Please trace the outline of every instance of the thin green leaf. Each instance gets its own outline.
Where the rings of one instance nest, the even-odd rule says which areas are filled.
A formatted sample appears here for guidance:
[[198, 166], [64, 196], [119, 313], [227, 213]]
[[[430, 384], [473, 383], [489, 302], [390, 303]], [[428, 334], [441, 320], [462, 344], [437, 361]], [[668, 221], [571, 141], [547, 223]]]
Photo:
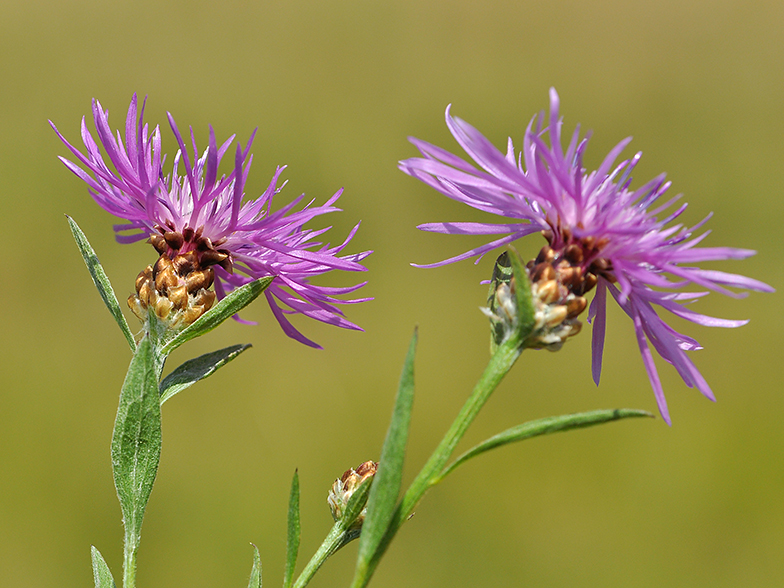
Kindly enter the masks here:
[[361, 536], [363, 524], [357, 525], [355, 523], [357, 519], [362, 513], [367, 504], [369, 495], [374, 477], [368, 477], [357, 486], [347, 502], [342, 518], [339, 522], [340, 527], [343, 531], [342, 538], [340, 544], [336, 547], [336, 551]]
[[132, 351], [137, 347], [132, 333], [122, 312], [109, 280], [86, 236], [72, 218], [66, 215], [67, 220], [74, 238], [95, 285], [103, 301], [123, 333]]
[[[350, 527], [359, 516], [367, 504], [369, 495], [375, 476], [369, 477], [364, 480], [357, 486], [347, 502], [341, 521], [345, 524], [346, 527]], [[366, 528], [365, 527], [366, 520], [362, 527]]]
[[287, 547], [286, 562], [284, 576], [283, 587], [288, 588], [292, 585], [300, 541], [300, 517], [299, 504], [300, 494], [298, 473], [295, 469], [295, 473], [292, 480], [288, 510], [288, 520]]
[[252, 346], [249, 344], [231, 346], [220, 350], [205, 354], [185, 362], [169, 374], [160, 384], [160, 401], [161, 405], [168, 399], [197, 382], [209, 376], [234, 359], [245, 350]]
[[435, 482], [436, 483], [444, 478], [461, 464], [474, 457], [492, 449], [537, 436], [591, 426], [627, 418], [642, 417], [655, 417], [651, 413], [642, 410], [630, 409], [607, 409], [553, 417], [549, 417], [528, 422], [509, 429], [490, 438], [474, 447], [460, 456], [442, 472]]
[[91, 556], [95, 588], [116, 588], [112, 575], [100, 552], [93, 546], [91, 548]]
[[175, 349], [187, 341], [200, 336], [210, 331], [229, 318], [236, 314], [259, 296], [269, 285], [274, 277], [263, 277], [248, 283], [234, 290], [222, 299], [211, 309], [192, 324], [181, 331], [163, 346], [159, 352], [160, 357], [166, 357]]
[[161, 417], [158, 387], [158, 370], [149, 338], [145, 335], [137, 347], [121, 390], [119, 406], [112, 439], [111, 452], [115, 483], [122, 510], [126, 534], [126, 542], [133, 550], [137, 548], [145, 510], [155, 479], [160, 458], [161, 444]]
[[514, 276], [518, 326], [517, 331], [520, 337], [520, 341], [524, 341], [530, 334], [535, 325], [535, 310], [532, 297], [530, 280], [519, 254], [512, 246], [509, 247], [510, 253], [509, 258]]
[[368, 511], [362, 529], [355, 578], [364, 577], [375, 552], [385, 534], [393, 515], [401, 484], [403, 465], [414, 394], [414, 361], [417, 339], [416, 330], [410, 344], [402, 373], [392, 418], [381, 453], [378, 470], [374, 478], [368, 501]]
[[259, 552], [257, 547], [253, 544], [254, 550], [254, 556], [252, 569], [248, 586], [248, 588], [262, 588], [262, 576], [261, 561]]

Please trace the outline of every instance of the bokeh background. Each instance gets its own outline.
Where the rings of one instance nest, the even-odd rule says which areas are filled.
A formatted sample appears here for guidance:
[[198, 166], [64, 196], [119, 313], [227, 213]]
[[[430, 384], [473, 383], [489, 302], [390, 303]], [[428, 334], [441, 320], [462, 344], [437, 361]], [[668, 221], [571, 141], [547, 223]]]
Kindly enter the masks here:
[[[554, 1], [238, 2], [56, 2], [3, 3], [0, 21], [0, 194], [8, 247], [4, 259], [0, 409], [0, 586], [91, 586], [89, 545], [97, 546], [120, 579], [122, 526], [110, 470], [109, 443], [119, 390], [129, 358], [127, 345], [102, 305], [69, 234], [63, 213], [71, 214], [88, 234], [122, 300], [130, 292], [135, 274], [155, 256], [149, 245], [119, 246], [113, 241], [111, 217], [92, 203], [85, 186], [55, 159], [66, 151], [46, 122], [50, 118], [75, 143], [92, 97], [100, 99], [120, 128], [132, 93], [149, 96], [146, 119], [163, 127], [165, 151], [175, 151], [164, 113], [193, 128], [202, 147], [212, 123], [220, 140], [235, 132], [242, 141], [258, 126], [248, 195], [260, 194], [277, 164], [288, 164], [279, 205], [303, 191], [321, 203], [342, 186], [344, 212], [331, 216], [333, 243], [362, 219], [352, 250], [373, 249], [364, 294], [376, 300], [347, 309], [365, 333], [348, 332], [299, 319], [295, 324], [325, 347], [314, 351], [285, 337], [262, 302], [245, 313], [258, 327], [229, 324], [188, 346], [171, 363], [241, 341], [254, 348], [219, 374], [165, 404], [163, 460], [145, 523], [139, 562], [139, 586], [245, 586], [254, 542], [262, 554], [266, 585], [281, 582], [285, 544], [285, 513], [291, 475], [300, 468], [303, 530], [300, 567], [313, 552], [332, 523], [325, 500], [330, 483], [347, 468], [379, 454], [408, 338], [418, 324], [417, 394], [405, 476], [410, 480], [451, 421], [487, 360], [488, 326], [477, 308], [484, 300], [492, 259], [423, 271], [408, 264], [441, 260], [479, 243], [466, 238], [420, 233], [414, 225], [431, 221], [484, 219], [397, 171], [396, 161], [416, 154], [405, 138], [411, 134], [457, 151], [442, 118], [447, 104], [502, 148], [508, 135], [520, 140], [530, 116], [546, 107], [549, 87], [559, 89], [566, 128], [594, 129], [586, 164], [596, 166], [615, 143], [633, 133], [632, 150], [644, 150], [638, 183], [664, 171], [691, 204], [684, 220], [694, 223], [713, 210], [707, 244], [758, 249], [752, 260], [715, 264], [721, 270], [745, 273], [782, 289], [782, 157], [784, 145], [784, 3], [735, 0]], [[719, 398], [715, 405], [684, 386], [671, 367], [660, 365], [674, 426], [660, 420], [628, 421], [509, 446], [465, 466], [427, 496], [397, 539], [374, 579], [374, 586], [526, 586], [723, 587], [784, 585], [784, 492], [781, 295], [753, 294], [742, 301], [713, 295], [697, 304], [707, 314], [752, 320], [740, 330], [687, 327], [706, 347], [693, 356]], [[656, 409], [627, 317], [611, 313], [603, 377], [597, 389], [590, 380], [590, 328], [557, 353], [526, 353], [469, 432], [465, 447], [524, 420], [573, 411], [623, 406]], [[312, 586], [346, 586], [352, 574], [356, 544], [327, 562]], [[323, 283], [348, 284], [357, 275], [337, 275]], [[534, 237], [520, 247], [531, 254], [542, 244]]]

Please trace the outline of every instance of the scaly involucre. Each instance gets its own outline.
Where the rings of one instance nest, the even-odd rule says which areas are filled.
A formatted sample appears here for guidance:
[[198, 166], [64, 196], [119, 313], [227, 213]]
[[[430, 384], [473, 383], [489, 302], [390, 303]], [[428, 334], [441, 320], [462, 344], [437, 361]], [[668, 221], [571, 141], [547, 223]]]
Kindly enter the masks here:
[[674, 330], [657, 314], [657, 308], [697, 324], [708, 326], [737, 327], [748, 321], [718, 319], [694, 312], [685, 304], [709, 293], [705, 291], [685, 292], [681, 289], [692, 286], [740, 298], [746, 294], [733, 292], [726, 287], [769, 292], [773, 289], [762, 282], [739, 275], [699, 268], [695, 264], [706, 261], [748, 258], [755, 251], [726, 247], [697, 247], [709, 231], [694, 236], [711, 215], [692, 228], [672, 223], [686, 209], [686, 204], [675, 205], [680, 195], [660, 203], [660, 199], [670, 186], [663, 174], [632, 191], [630, 175], [642, 153], [618, 164], [614, 163], [631, 139], [626, 139], [613, 148], [596, 171], [588, 172], [582, 167], [587, 138], [580, 139], [579, 125], [572, 135], [565, 151], [562, 146], [558, 94], [551, 88], [549, 121], [543, 113], [529, 124], [518, 156], [509, 138], [506, 155], [499, 151], [475, 128], [446, 111], [446, 123], [453, 136], [479, 168], [434, 145], [411, 138], [424, 157], [401, 161], [400, 169], [456, 201], [513, 220], [508, 223], [429, 223], [418, 226], [422, 230], [449, 234], [503, 235], [491, 242], [444, 261], [419, 267], [435, 267], [483, 254], [529, 234], [543, 232], [556, 256], [576, 245], [584, 256], [579, 269], [596, 282], [596, 291], [588, 313], [592, 327], [592, 370], [595, 383], [599, 382], [605, 333], [607, 292], [633, 321], [638, 346], [662, 416], [670, 424], [668, 409], [650, 347], [677, 370], [684, 382], [714, 401], [710, 387], [685, 352], [701, 348], [695, 340]]
[[335, 305], [360, 302], [368, 299], [342, 299], [338, 297], [355, 291], [366, 283], [340, 288], [313, 285], [309, 280], [331, 270], [362, 271], [366, 269], [360, 263], [371, 251], [339, 256], [359, 228], [358, 223], [342, 243], [336, 246], [313, 240], [329, 229], [305, 230], [304, 225], [314, 217], [341, 210], [334, 206], [343, 190], [336, 192], [324, 205], [314, 206], [312, 200], [296, 211], [304, 194], [275, 212], [271, 210], [272, 201], [286, 183], [278, 187], [279, 176], [285, 167], [278, 167], [264, 193], [256, 199], [243, 202], [244, 190], [252, 160], [249, 153], [255, 130], [244, 149], [237, 144], [233, 168], [228, 175], [218, 176], [218, 166], [234, 140], [233, 135], [219, 147], [211, 126], [209, 144], [200, 158], [191, 128], [192, 156], [170, 113], [168, 119], [179, 149], [174, 157], [172, 172], [164, 176], [160, 129], [157, 125], [151, 133], [143, 121], [144, 105], [138, 113], [135, 93], [127, 113], [124, 142], [119, 130], [114, 137], [108, 121], [108, 114], [97, 101], [93, 100], [93, 115], [98, 142], [93, 137], [82, 118], [81, 137], [86, 149], [85, 155], [68, 142], [52, 123], [54, 130], [74, 155], [76, 163], [60, 156], [61, 161], [88, 185], [90, 194], [103, 209], [128, 223], [113, 226], [119, 243], [129, 243], [149, 239], [166, 249], [175, 239], [181, 254], [191, 250], [208, 251], [214, 259], [216, 293], [220, 298], [233, 289], [257, 278], [271, 276], [276, 277], [265, 292], [271, 310], [287, 335], [309, 346], [320, 347], [293, 327], [285, 315], [297, 313], [344, 328], [362, 330], [347, 319]]

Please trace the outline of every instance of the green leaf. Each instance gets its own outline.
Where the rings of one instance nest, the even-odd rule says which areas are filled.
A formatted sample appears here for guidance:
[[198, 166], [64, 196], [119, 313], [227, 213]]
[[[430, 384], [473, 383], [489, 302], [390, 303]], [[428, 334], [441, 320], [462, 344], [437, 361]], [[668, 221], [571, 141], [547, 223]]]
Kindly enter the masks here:
[[252, 569], [248, 586], [248, 588], [262, 588], [262, 576], [261, 561], [259, 552], [257, 547], [253, 544], [254, 550], [254, 556]]
[[410, 344], [401, 377], [392, 418], [381, 453], [378, 470], [374, 477], [368, 501], [368, 510], [361, 532], [355, 579], [365, 576], [371, 561], [388, 528], [394, 512], [401, 484], [403, 465], [414, 394], [414, 361], [417, 339], [416, 330]]
[[517, 331], [520, 337], [520, 341], [524, 341], [530, 335], [534, 328], [535, 324], [535, 310], [532, 297], [530, 280], [519, 254], [512, 246], [509, 247], [510, 253], [509, 258], [514, 276], [518, 326]]
[[343, 533], [341, 540], [336, 549], [336, 551], [361, 536], [363, 525], [356, 525], [355, 522], [360, 515], [367, 504], [369, 495], [374, 477], [369, 477], [364, 480], [357, 486], [347, 502], [342, 518], [338, 524]]
[[284, 574], [283, 588], [288, 588], [292, 585], [294, 572], [300, 543], [300, 519], [299, 504], [300, 494], [298, 473], [295, 469], [295, 473], [292, 480], [288, 510], [288, 525], [286, 562]]
[[367, 504], [369, 495], [375, 476], [364, 479], [354, 490], [346, 504], [341, 522], [348, 527], [357, 519]]
[[95, 588], [116, 588], [112, 575], [100, 552], [92, 545], [91, 552], [92, 564]]
[[160, 401], [161, 405], [168, 399], [197, 382], [209, 376], [252, 346], [249, 344], [231, 346], [220, 350], [205, 354], [185, 362], [169, 374], [160, 384]]
[[122, 312], [109, 280], [87, 238], [72, 218], [66, 215], [67, 220], [74, 238], [95, 285], [106, 306], [116, 321], [127, 341], [132, 351], [137, 347], [132, 333]]
[[474, 447], [460, 456], [440, 474], [434, 483], [439, 482], [460, 465], [470, 459], [492, 449], [537, 436], [591, 426], [627, 418], [642, 417], [654, 417], [654, 415], [646, 411], [633, 409], [607, 409], [553, 417], [549, 417], [528, 422], [509, 429], [490, 438]]
[[178, 333], [162, 347], [158, 354], [162, 357], [166, 357], [175, 349], [187, 341], [200, 336], [210, 331], [229, 318], [236, 314], [259, 296], [269, 285], [274, 277], [263, 277], [235, 289], [222, 299], [212, 308], [193, 323]]
[[145, 509], [155, 480], [161, 452], [161, 417], [158, 384], [159, 371], [149, 338], [145, 335], [137, 347], [121, 390], [119, 406], [112, 438], [111, 453], [115, 484], [121, 506], [126, 535], [126, 548], [135, 551], [138, 546]]

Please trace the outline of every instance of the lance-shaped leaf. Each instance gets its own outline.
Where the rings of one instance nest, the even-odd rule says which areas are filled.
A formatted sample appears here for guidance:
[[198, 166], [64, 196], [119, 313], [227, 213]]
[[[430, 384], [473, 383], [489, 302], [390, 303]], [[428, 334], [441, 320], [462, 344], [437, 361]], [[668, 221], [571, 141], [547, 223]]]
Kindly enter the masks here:
[[186, 361], [169, 374], [160, 384], [160, 403], [162, 404], [171, 397], [201, 380], [209, 376], [238, 356], [242, 352], [251, 347], [250, 344], [241, 345], [237, 344], [220, 350], [205, 354], [193, 359]]
[[655, 416], [646, 411], [633, 409], [607, 409], [553, 417], [549, 417], [528, 422], [509, 429], [490, 438], [469, 450], [460, 456], [441, 473], [434, 483], [439, 482], [460, 465], [474, 457], [495, 448], [537, 436], [558, 432], [587, 427], [627, 418], [642, 417], [651, 417]]
[[518, 331], [521, 341], [526, 339], [533, 329], [535, 325], [535, 310], [532, 297], [530, 280], [519, 254], [514, 248], [509, 246], [509, 259], [514, 277], [515, 285], [514, 290], [515, 294], [517, 310]]
[[121, 391], [119, 405], [112, 438], [111, 453], [115, 484], [121, 506], [126, 535], [126, 549], [137, 550], [145, 510], [155, 479], [160, 458], [161, 444], [161, 417], [158, 387], [158, 369], [149, 338], [145, 335], [140, 342], [132, 359]]
[[253, 301], [267, 288], [274, 278], [270, 277], [262, 277], [233, 290], [212, 308], [193, 323], [178, 333], [159, 350], [159, 356], [165, 358], [175, 349], [187, 341], [200, 336], [210, 331], [237, 313]]
[[91, 555], [93, 572], [95, 588], [116, 588], [112, 575], [100, 552], [93, 546], [91, 548]]
[[360, 515], [365, 507], [368, 503], [369, 494], [375, 477], [371, 476], [364, 479], [355, 489], [347, 501], [343, 516], [341, 520], [345, 527], [350, 527]]
[[87, 238], [72, 218], [66, 215], [72, 233], [77, 245], [95, 285], [103, 301], [115, 320], [126, 339], [132, 351], [136, 349], [136, 343], [125, 318], [121, 311], [118, 301], [108, 278]]
[[288, 588], [292, 585], [294, 572], [300, 543], [300, 517], [299, 504], [300, 494], [298, 472], [295, 471], [291, 486], [288, 510], [288, 523], [286, 565], [285, 564], [283, 587]]
[[412, 338], [402, 372], [392, 418], [381, 453], [378, 470], [374, 477], [368, 501], [367, 513], [361, 532], [358, 557], [355, 578], [364, 577], [377, 548], [385, 534], [393, 515], [401, 484], [406, 442], [408, 435], [414, 392], [414, 375], [413, 371], [417, 337], [416, 331]]
[[369, 495], [374, 477], [371, 476], [363, 480], [355, 489], [349, 498], [344, 511], [343, 516], [338, 523], [343, 531], [343, 535], [340, 544], [337, 546], [336, 551], [361, 536], [364, 521], [356, 522], [361, 515], [367, 504]]
[[257, 547], [253, 545], [254, 549], [254, 553], [253, 564], [248, 586], [248, 588], [262, 588], [262, 576], [261, 561], [259, 552]]

